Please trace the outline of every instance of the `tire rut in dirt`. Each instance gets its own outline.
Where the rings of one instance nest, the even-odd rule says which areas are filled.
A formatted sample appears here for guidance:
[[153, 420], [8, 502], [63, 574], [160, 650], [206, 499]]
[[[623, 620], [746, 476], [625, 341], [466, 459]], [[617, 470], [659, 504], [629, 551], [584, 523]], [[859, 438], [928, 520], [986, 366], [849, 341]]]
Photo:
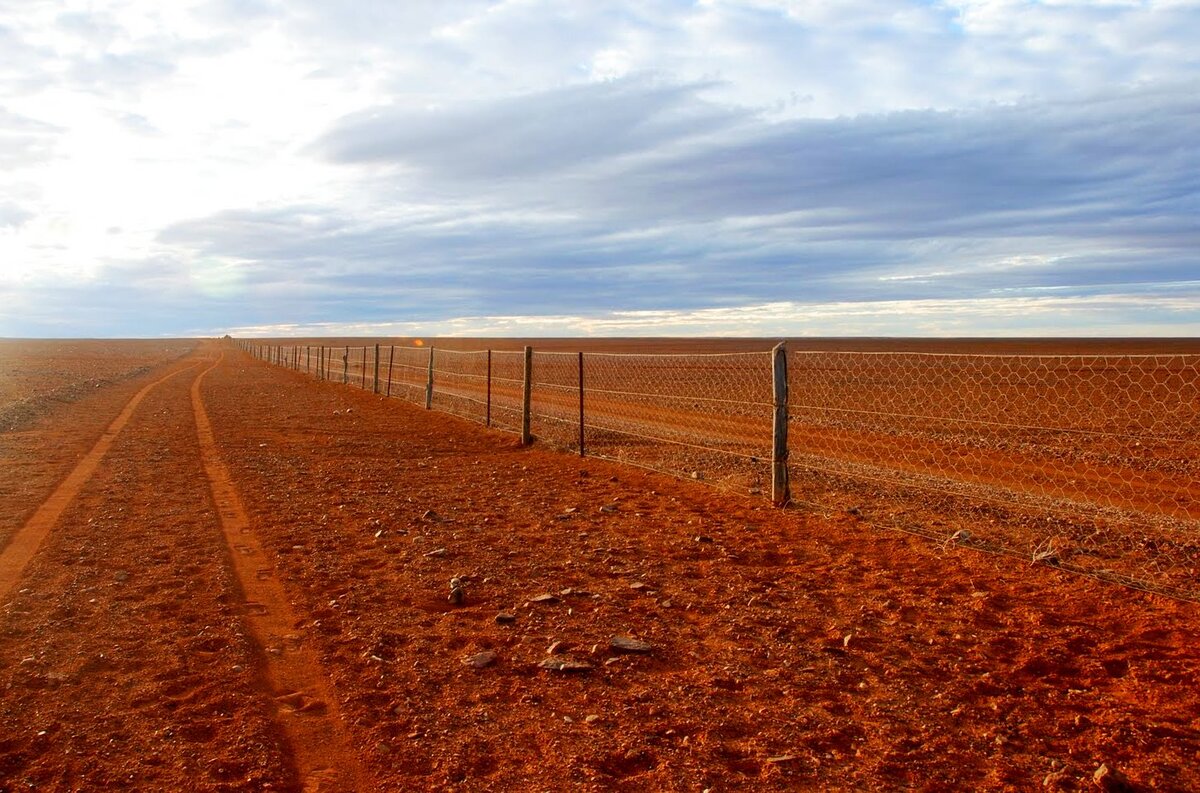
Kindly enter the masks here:
[[33, 557], [46, 536], [94, 473], [118, 436], [145, 397], [158, 386], [183, 372], [185, 368], [175, 370], [143, 387], [125, 406], [85, 456], [12, 537], [0, 552], [0, 598], [5, 597], [20, 578], [25, 567]]
[[284, 745], [259, 690], [253, 645], [245, 635], [236, 594], [208, 494], [192, 420], [187, 376], [166, 380], [148, 392], [104, 456], [27, 567], [0, 616], [0, 779], [16, 788], [68, 790], [132, 789], [218, 791], [295, 787]]
[[348, 749], [332, 688], [313, 651], [308, 646], [269, 556], [255, 534], [228, 470], [219, 457], [213, 430], [204, 406], [200, 383], [216, 364], [202, 372], [192, 384], [191, 396], [205, 473], [209, 482], [234, 571], [244, 595], [244, 620], [263, 652], [264, 672], [276, 718], [286, 735], [305, 791], [347, 791], [368, 789], [356, 755]]

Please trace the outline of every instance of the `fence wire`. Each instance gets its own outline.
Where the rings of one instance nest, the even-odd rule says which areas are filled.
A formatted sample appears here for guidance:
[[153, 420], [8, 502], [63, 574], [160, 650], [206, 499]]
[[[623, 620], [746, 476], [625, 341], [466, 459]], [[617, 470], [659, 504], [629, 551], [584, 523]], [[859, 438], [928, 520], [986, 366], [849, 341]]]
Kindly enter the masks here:
[[1200, 359], [1196, 356], [1026, 356], [791, 352], [789, 356], [789, 459], [795, 496], [801, 500], [862, 510], [873, 520], [901, 524], [946, 541], [1011, 554], [1143, 588], [1193, 598], [1200, 597], [1200, 485]]
[[[788, 465], [794, 501], [850, 510], [869, 520], [938, 539], [946, 549], [961, 546], [1002, 553], [1177, 597], [1200, 601], [1200, 355], [987, 355], [789, 351], [788, 362]], [[773, 407], [772, 360], [768, 352], [698, 355], [533, 352], [531, 358], [531, 436], [549, 445], [701, 481], [745, 494], [770, 493]], [[380, 346], [378, 387], [374, 347], [290, 348], [268, 360], [425, 406], [432, 360], [432, 407], [518, 434], [523, 427], [524, 353], [515, 351], [466, 352]]]
[[746, 353], [699, 355], [588, 354], [584, 356], [586, 453], [702, 481], [745, 494], [758, 495], [770, 487], [772, 396], [770, 353]]

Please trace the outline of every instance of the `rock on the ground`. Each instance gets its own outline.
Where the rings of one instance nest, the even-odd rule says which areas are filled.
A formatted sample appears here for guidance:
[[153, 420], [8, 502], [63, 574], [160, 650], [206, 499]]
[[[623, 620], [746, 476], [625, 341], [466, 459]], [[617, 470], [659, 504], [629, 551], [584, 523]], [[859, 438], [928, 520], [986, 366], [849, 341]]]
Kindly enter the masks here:
[[485, 650], [467, 657], [463, 659], [463, 664], [477, 668], [483, 668], [493, 663], [497, 659], [497, 654], [493, 651], [489, 650]]
[[1097, 788], [1108, 793], [1133, 793], [1135, 787], [1125, 775], [1114, 767], [1107, 764], [1101, 764], [1093, 774], [1093, 782]]
[[540, 668], [562, 672], [583, 672], [592, 669], [592, 665], [586, 662], [567, 657], [551, 657], [542, 660], [538, 665]]
[[637, 653], [649, 653], [653, 648], [652, 644], [624, 635], [616, 635], [610, 641], [610, 647], [614, 650], [622, 652]]

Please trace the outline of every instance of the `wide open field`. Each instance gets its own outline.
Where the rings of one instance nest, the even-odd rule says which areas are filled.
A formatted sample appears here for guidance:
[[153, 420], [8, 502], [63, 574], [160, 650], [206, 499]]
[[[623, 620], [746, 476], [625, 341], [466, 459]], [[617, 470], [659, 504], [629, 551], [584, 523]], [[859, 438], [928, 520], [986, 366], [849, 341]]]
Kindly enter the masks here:
[[[210, 345], [75, 402], [48, 404], [23, 433], [90, 427], [34, 446], [5, 443], [0, 461], [21, 497], [3, 496], [8, 523], [0, 563], [0, 789], [606, 790], [999, 789], [1086, 788], [1103, 762], [1147, 789], [1200, 790], [1199, 607], [977, 551], [880, 530], [853, 513], [771, 509], [764, 501], [603, 461], [515, 445], [512, 435], [253, 360], [230, 346]], [[33, 475], [50, 453], [77, 461], [57, 479]], [[612, 647], [615, 635], [648, 642], [644, 654]], [[462, 605], [447, 602], [451, 576], [464, 580]]]

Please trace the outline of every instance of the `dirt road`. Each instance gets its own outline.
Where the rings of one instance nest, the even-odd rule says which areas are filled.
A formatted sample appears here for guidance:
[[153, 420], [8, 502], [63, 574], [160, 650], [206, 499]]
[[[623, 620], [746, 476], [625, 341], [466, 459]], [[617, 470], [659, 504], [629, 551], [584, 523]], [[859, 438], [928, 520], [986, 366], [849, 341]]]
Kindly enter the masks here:
[[[87, 417], [97, 431], [73, 442], [74, 470], [49, 483], [16, 445], [0, 448], [15, 491], [36, 499], [0, 512], [21, 517], [0, 557], [0, 790], [592, 790], [999, 789], [1079, 789], [1102, 762], [1121, 769], [1138, 785], [1161, 790], [1200, 790], [1200, 649], [1194, 639], [1200, 608], [971, 551], [938, 546], [861, 524], [854, 515], [781, 511], [699, 485], [514, 444], [512, 438], [457, 419], [263, 364], [213, 345], [191, 359], [149, 373], [133, 397], [59, 406], [43, 418], [59, 427]], [[463, 581], [464, 603], [448, 601], [450, 578]]]

